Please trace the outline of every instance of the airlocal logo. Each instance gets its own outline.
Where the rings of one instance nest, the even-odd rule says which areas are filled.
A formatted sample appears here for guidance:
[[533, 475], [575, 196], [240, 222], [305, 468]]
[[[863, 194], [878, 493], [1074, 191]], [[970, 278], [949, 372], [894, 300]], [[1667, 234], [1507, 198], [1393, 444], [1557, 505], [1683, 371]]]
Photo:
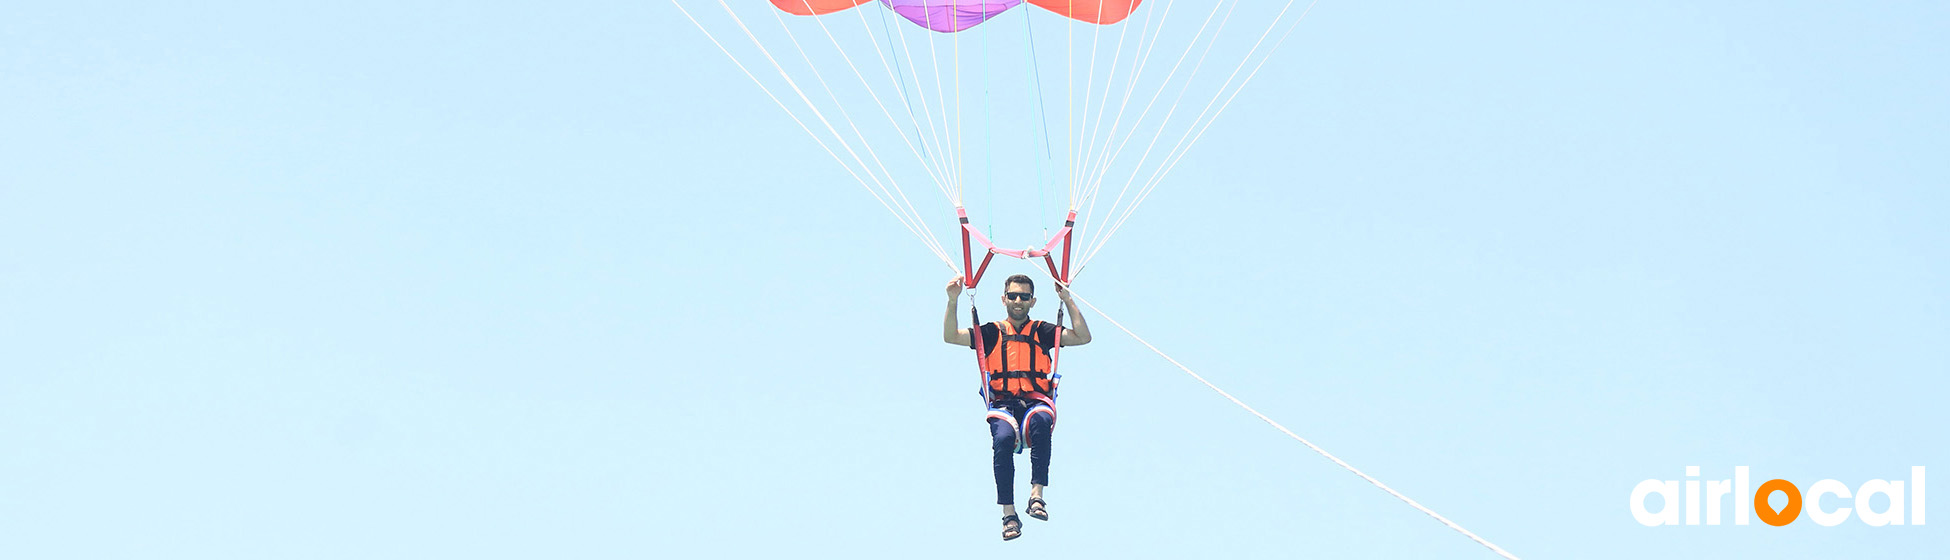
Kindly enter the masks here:
[[[1872, 526], [1905, 525], [1905, 481], [1868, 480], [1853, 490], [1839, 480], [1827, 479], [1816, 482], [1803, 490], [1787, 480], [1773, 479], [1764, 482], [1750, 495], [1748, 466], [1737, 466], [1731, 480], [1705, 480], [1705, 500], [1701, 500], [1701, 480], [1684, 480], [1684, 525], [1701, 525], [1701, 501], [1706, 505], [1706, 525], [1720, 525], [1724, 498], [1732, 496], [1733, 524], [1749, 525], [1748, 504], [1752, 505], [1753, 516], [1772, 526], [1785, 526], [1796, 521], [1805, 509], [1810, 519], [1821, 526], [1836, 526], [1847, 520], [1852, 511], [1863, 523]], [[1679, 525], [1681, 517], [1680, 481], [1648, 479], [1635, 486], [1631, 495], [1630, 507], [1634, 519], [1644, 526]], [[1925, 467], [1914, 466], [1910, 470], [1908, 520], [1911, 525], [1925, 525]], [[1840, 507], [1822, 510], [1821, 497], [1829, 494], [1842, 499], [1854, 498], [1854, 508]], [[1664, 500], [1663, 508], [1656, 513], [1646, 508], [1648, 495], [1659, 494]], [[1888, 506], [1881, 511], [1872, 510], [1872, 495], [1886, 495]], [[1777, 509], [1770, 504], [1770, 496], [1785, 494], [1785, 504]], [[1688, 479], [1700, 476], [1700, 466], [1686, 466], [1685, 471]]]

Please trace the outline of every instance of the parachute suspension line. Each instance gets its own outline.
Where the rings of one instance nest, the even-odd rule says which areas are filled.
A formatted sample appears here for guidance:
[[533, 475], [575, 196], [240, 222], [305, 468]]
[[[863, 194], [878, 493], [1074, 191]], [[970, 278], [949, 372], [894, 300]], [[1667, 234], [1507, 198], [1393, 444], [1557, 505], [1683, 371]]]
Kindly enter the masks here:
[[[1083, 147], [1082, 165], [1078, 170], [1080, 184], [1088, 184], [1097, 145], [1096, 136], [1101, 128], [1108, 99], [1117, 75], [1118, 62], [1124, 49], [1129, 32], [1133, 26], [1127, 20], [1126, 24], [1120, 26], [1117, 45], [1110, 62], [1103, 89], [1098, 101], [1096, 116], [1086, 119], [1088, 130], [1082, 137]], [[1142, 16], [1148, 25], [1152, 20], [1147, 10]], [[1103, 0], [1099, 0], [1099, 12], [1100, 16]]]
[[[958, 159], [959, 144], [950, 144], [956, 132], [948, 129], [947, 99], [943, 91], [943, 80], [940, 74], [940, 64], [935, 42], [932, 36], [923, 35], [927, 40], [929, 47], [930, 65], [933, 70], [937, 92], [937, 102], [941, 105], [942, 131], [943, 138], [940, 143], [946, 145], [945, 152], [942, 156], [951, 169], [947, 173], [951, 179], [954, 206], [962, 206], [963, 192]], [[932, 29], [931, 12], [924, 11], [924, 22]], [[933, 123], [931, 117], [930, 121], [931, 127]], [[904, 40], [904, 30], [902, 34]]]
[[[921, 151], [932, 159], [937, 150], [930, 150], [925, 137], [920, 133], [919, 120], [914, 114], [911, 95], [906, 88], [906, 75], [901, 65], [898, 53], [893, 51], [895, 43], [886, 18], [886, 10], [874, 10], [879, 14], [883, 35], [887, 40], [887, 53], [882, 55], [878, 43], [873, 46], [885, 69], [891, 70], [897, 90], [901, 95], [902, 102], [914, 127], [915, 136], [922, 144]], [[858, 11], [869, 40], [874, 40], [871, 29], [867, 27], [863, 11]], [[893, 55], [893, 61], [889, 69], [888, 54]]]
[[[935, 111], [925, 95], [925, 88], [921, 81], [920, 71], [909, 43], [906, 39], [904, 27], [896, 24], [894, 28], [902, 48], [908, 59], [908, 67], [917, 70], [912, 77], [914, 87], [913, 91], [923, 110], [923, 116], [929, 126], [929, 133], [934, 142], [934, 157], [946, 183], [952, 193], [951, 202], [958, 205], [960, 201], [960, 194], [948, 169], [948, 153], [942, 130], [937, 125], [934, 118]], [[935, 69], [938, 95], [939, 85], [938, 60], [933, 57], [933, 44], [930, 38], [930, 67]], [[881, 11], [883, 27], [887, 26], [885, 11]]]
[[[914, 140], [909, 142], [905, 130], [881, 101], [857, 67], [852, 69], [882, 110], [908, 147], [922, 163], [924, 168], [935, 181], [939, 190], [948, 198], [946, 179], [938, 168], [938, 163], [933, 156], [936, 150], [929, 150], [926, 137], [922, 136], [904, 83], [904, 71], [900, 70], [897, 55], [891, 68], [888, 63], [886, 54], [882, 52], [875, 36], [862, 11], [856, 10], [865, 35], [873, 45], [873, 50], [896, 87], [914, 132]], [[848, 57], [837, 40], [821, 22], [822, 28], [843, 57]], [[885, 11], [881, 10], [881, 15], [884, 34], [886, 30]], [[887, 35], [890, 42], [887, 48], [892, 49], [891, 35]], [[848, 56], [849, 68], [854, 65]], [[920, 142], [918, 150], [914, 142]]]
[[1261, 413], [1215, 385], [1183, 364], [1163, 352], [1114, 319], [1110, 317], [1071, 289], [1071, 297], [1085, 306], [1178, 368], [1231, 402], [1317, 453], [1394, 497], [1501, 556], [1511, 560], [1517, 560], [1517, 557], [1386, 485], [1377, 479], [1363, 472]]
[[[1087, 127], [1090, 120], [1089, 116], [1090, 106], [1089, 102], [1094, 85], [1094, 72], [1097, 60], [1097, 52], [1101, 37], [1102, 25], [1097, 25], [1093, 31], [1092, 45], [1090, 53], [1090, 64], [1086, 79], [1086, 89], [1083, 98], [1083, 111], [1084, 122], [1077, 127], [1072, 142], [1073, 153], [1081, 152], [1081, 145], [1084, 140], [1083, 135], [1083, 128]], [[1080, 183], [1078, 174], [1081, 169], [1081, 158], [1084, 154], [1079, 153], [1073, 157], [1070, 172], [1070, 184], [1075, 185]], [[1098, 6], [1097, 14], [1101, 15], [1104, 0], [1097, 0]]]
[[[1113, 113], [1115, 118], [1101, 145], [1094, 141], [1095, 134], [1091, 135], [1093, 139], [1090, 148], [1095, 157], [1086, 159], [1086, 167], [1083, 171], [1083, 199], [1094, 202], [1096, 191], [1095, 187], [1100, 181], [1099, 177], [1105, 172], [1114, 159], [1105, 156], [1128, 108], [1130, 97], [1141, 77], [1151, 52], [1155, 49], [1160, 33], [1154, 32], [1162, 29], [1163, 22], [1168, 19], [1175, 2], [1168, 2], [1161, 17], [1153, 18], [1147, 12], [1144, 17], [1144, 28], [1140, 33], [1139, 49], [1133, 58], [1124, 94], [1121, 98], [1119, 111]], [[1148, 47], [1145, 40], [1148, 34], [1151, 38]], [[1109, 93], [1108, 81], [1105, 94]]]
[[[1213, 32], [1192, 71], [1182, 84], [1170, 107], [1137, 163], [1132, 167], [1131, 176], [1107, 210], [1104, 219], [1109, 220], [1117, 215], [1118, 210], [1136, 177], [1141, 171], [1159, 140], [1167, 129], [1183, 98], [1202, 69], [1203, 65], [1240, 2], [1235, 0], [1227, 10], [1218, 27]], [[1195, 36], [1179, 59], [1180, 65], [1192, 49], [1197, 47], [1199, 36]], [[1099, 234], [1094, 236], [1089, 246], [1095, 246], [1105, 235]], [[1094, 198], [1093, 204], [1089, 210], [1089, 217], [1095, 218]], [[1159, 94], [1169, 86], [1169, 80], [1160, 86]], [[1214, 4], [1214, 16], [1223, 2]], [[1206, 26], [1202, 25], [1200, 31], [1201, 35]], [[1208, 15], [1206, 22], [1209, 23], [1212, 16]]]
[[983, 75], [981, 81], [983, 91], [985, 158], [984, 157], [985, 183], [989, 205], [988, 222], [988, 234], [990, 239], [994, 239], [993, 226], [995, 213], [994, 208], [995, 201], [993, 185], [993, 168], [992, 115], [990, 99], [991, 91], [991, 61], [992, 51], [989, 46], [989, 38], [991, 27], [982, 27]]
[[[818, 25], [862, 85], [901, 138], [904, 144], [922, 165], [923, 168], [935, 182], [937, 187], [945, 196], [947, 193], [945, 184], [942, 179], [929, 165], [928, 161], [907, 137], [903, 128], [879, 97], [864, 75], [854, 63], [825, 23], [823, 18], [812, 18]], [[871, 146], [867, 144], [865, 136], [861, 135], [862, 144], [867, 146], [871, 154]], [[783, 18], [775, 10], [774, 17], [779, 19], [782, 26], [784, 26]], [[810, 11], [810, 0], [802, 0]], [[840, 105], [836, 95], [832, 97], [836, 105]], [[811, 64], [810, 56], [805, 56], [810, 68]], [[863, 13], [860, 17], [864, 28], [865, 22]], [[829, 95], [833, 95], [831, 89], [827, 88]], [[796, 37], [792, 37], [796, 47]], [[815, 76], [820, 75], [815, 68]], [[883, 164], [882, 171], [887, 173]], [[792, 36], [788, 28], [788, 37]], [[860, 134], [856, 126], [855, 133]], [[867, 36], [872, 39], [870, 31]], [[849, 125], [853, 124], [849, 117]], [[879, 52], [876, 45], [875, 52]], [[892, 176], [889, 172], [890, 182]], [[806, 55], [802, 49], [802, 55]], [[842, 113], [845, 113], [842, 105]]]
[[[959, 116], [955, 116], [956, 122], [951, 126], [948, 105], [948, 98], [943, 89], [945, 82], [940, 73], [941, 65], [935, 36], [922, 33], [930, 45], [930, 62], [935, 74], [937, 90], [937, 102], [940, 108], [943, 142], [947, 145], [944, 156], [949, 166], [955, 193], [955, 205], [959, 207], [963, 204], [965, 189], [961, 166], [961, 145], [959, 135]], [[923, 17], [926, 28], [933, 29], [932, 11], [924, 11]], [[958, 57], [958, 51], [951, 51], [951, 59]], [[959, 108], [959, 90], [956, 91], [957, 111]], [[954, 77], [957, 89], [959, 82], [957, 73]], [[960, 68], [957, 61], [956, 72]]]
[[[1165, 21], [1168, 20], [1175, 2], [1168, 2], [1154, 24], [1152, 19], [1147, 14], [1145, 30], [1150, 35], [1148, 45], [1142, 33], [1140, 39], [1140, 47], [1141, 55], [1133, 58], [1133, 67], [1124, 93], [1120, 101], [1119, 111], [1113, 113], [1116, 117], [1109, 131], [1104, 136], [1099, 152], [1099, 163], [1093, 171], [1087, 171], [1089, 181], [1087, 185], [1094, 190], [1102, 181], [1102, 177], [1107, 174], [1120, 152], [1111, 150], [1134, 93], [1160, 40]], [[1133, 122], [1133, 130], [1142, 123], [1142, 115], [1139, 120]]]
[[[1159, 141], [1165, 133], [1181, 105], [1193, 82], [1201, 72], [1205, 63], [1230, 20], [1240, 2], [1236, 1], [1228, 9], [1202, 51], [1191, 72], [1170, 104], [1166, 113], [1138, 161], [1133, 167], [1125, 185], [1120, 188], [1117, 196], [1107, 210], [1104, 216], [1105, 221], [1110, 222], [1119, 217], [1125, 200], [1137, 178], [1143, 171], [1144, 163], [1148, 161]], [[1094, 237], [1089, 248], [1098, 247], [1114, 228], [1101, 228], [1105, 232]], [[1187, 55], [1192, 47], [1196, 47], [1196, 41], [1188, 46]], [[1196, 126], [1196, 118], [1192, 124], [1187, 127]], [[1162, 168], [1162, 162], [1158, 165]], [[1181, 65], [1183, 59], [1181, 54]]]
[[[955, 136], [954, 143], [955, 173], [958, 184], [965, 184], [965, 137], [963, 125], [963, 111], [962, 98], [963, 88], [961, 82], [961, 60], [959, 46], [960, 33], [953, 33], [953, 48], [952, 57], [954, 61], [955, 120], [954, 132]], [[951, 4], [951, 12], [958, 11], [960, 0], [954, 0]]]
[[[908, 213], [920, 232], [927, 232], [926, 221], [914, 207], [898, 184], [893, 175], [878, 157], [869, 140], [858, 128], [855, 122], [812, 61], [783, 19], [782, 10], [773, 10], [772, 14], [793, 45], [800, 53], [818, 82], [828, 94], [842, 117], [887, 181], [882, 189], [890, 193], [890, 200], [898, 199], [898, 206]], [[931, 236], [922, 234], [930, 244], [936, 243]], [[870, 177], [873, 176], [870, 167], [867, 171]], [[824, 22], [819, 23], [824, 29]], [[835, 131], [835, 137], [840, 135]]]
[[[903, 225], [941, 258], [953, 268], [952, 259], [948, 258], [946, 253], [933, 238], [925, 233], [927, 231], [923, 221], [917, 213], [912, 213], [911, 207], [905, 209], [894, 203], [892, 194], [887, 191], [887, 187], [883, 185], [845, 139], [805, 93], [764, 46], [730, 7], [720, 0], [720, 5], [760, 51], [786, 82], [833, 136], [834, 140], [860, 165], [860, 171], [867, 174], [867, 179], [873, 180], [873, 185], [869, 185], [867, 180], [862, 180], [849, 164], [832, 152], [818, 136], [808, 131], [845, 169], [879, 202], [895, 216]], [[709, 33], [693, 17], [691, 21], [710, 37]], [[734, 63], [743, 66], [732, 56]], [[723, 46], [719, 43], [720, 49], [724, 50]], [[880, 187], [878, 191], [874, 190], [876, 186]], [[765, 89], [761, 82], [761, 89]], [[730, 55], [727, 49], [725, 54]], [[711, 39], [716, 43], [715, 37]]]
[[[789, 41], [801, 55], [816, 80], [828, 94], [843, 121], [847, 124], [869, 155], [879, 167], [882, 175], [886, 176], [888, 183], [894, 182], [893, 176], [880, 161], [867, 138], [861, 132], [845, 107], [839, 100], [810, 58], [800, 43], [796, 40], [796, 36], [785, 23], [780, 11], [771, 11], [781, 28], [788, 37]], [[869, 177], [873, 176], [869, 168]], [[839, 136], [837, 130], [834, 135]], [[898, 184], [893, 185], [898, 189]]]
[[[673, 5], [718, 48], [780, 108], [851, 176], [878, 202], [898, 219], [904, 228], [916, 236], [940, 259], [953, 270], [960, 271], [943, 250], [903, 215], [892, 206], [836, 152], [760, 80], [719, 41], [693, 16], [678, 3], [672, 0]], [[831, 126], [797, 87], [790, 78], [737, 17], [733, 12], [732, 17], [759, 48], [787, 82], [820, 120], [831, 130]], [[835, 139], [845, 145], [844, 140], [835, 133]], [[730, 12], [729, 6], [725, 5], [726, 11]]]
[[[1047, 124], [1039, 72], [1035, 55], [1033, 28], [1030, 22], [1033, 10], [1023, 9], [1025, 25], [1026, 46], [1025, 50], [1026, 58], [1030, 64], [1024, 66], [1035, 86], [1035, 113], [1042, 125], [1042, 136], [1045, 158], [1049, 158]], [[1043, 224], [1043, 239], [1046, 244], [1049, 239], [1047, 220], [1048, 214], [1046, 209], [1047, 195], [1044, 188], [1043, 159], [1036, 158], [1032, 152], [1030, 159], [1035, 170], [1038, 190], [1038, 222]]]
[[[1106, 161], [1103, 168], [1089, 187], [1092, 198], [1100, 190], [1104, 179], [1108, 174], [1110, 166], [1124, 151], [1131, 140], [1135, 137], [1163, 92], [1167, 89], [1191, 51], [1196, 46], [1220, 8], [1224, 6], [1224, 1], [1213, 3], [1213, 9], [1204, 20], [1191, 40], [1187, 43], [1186, 48], [1174, 63], [1171, 69], [1147, 102], [1144, 108], [1124, 137], [1111, 152], [1111, 156]], [[1169, 119], [1167, 114], [1167, 120], [1159, 125], [1161, 131], [1168, 124]], [[1147, 65], [1150, 55], [1147, 51], [1145, 64]], [[1188, 76], [1186, 84], [1188, 86], [1192, 78]], [[1141, 159], [1137, 167], [1141, 167], [1143, 163]], [[1112, 132], [1113, 138], [1116, 132], [1115, 127]], [[1155, 48], [1157, 40], [1151, 45]], [[1144, 66], [1140, 65], [1140, 71]], [[1132, 85], [1135, 90], [1135, 82]], [[1193, 76], [1197, 75], [1195, 70]], [[1228, 11], [1228, 16], [1232, 12]]]
[[[1103, 245], [1130, 217], [1137, 206], [1142, 203], [1164, 178], [1196, 143], [1252, 79], [1256, 76], [1266, 63], [1298, 26], [1308, 15], [1319, 0], [1313, 0], [1293, 22], [1283, 34], [1225, 100], [1224, 104], [1199, 126], [1199, 119], [1194, 119], [1193, 123], [1196, 133], [1184, 147], [1166, 160], [1167, 164], [1155, 170], [1148, 183], [1118, 221], [1098, 242], [1096, 247], [1084, 258], [1086, 262], [1102, 249]], [[1241, 63], [1234, 71], [1234, 75], [1248, 63], [1263, 41], [1277, 26], [1294, 1], [1290, 0], [1287, 4]], [[1225, 86], [1221, 86], [1219, 94], [1225, 95]], [[1194, 130], [1188, 129], [1186, 135], [1192, 135]], [[1212, 102], [1218, 102], [1216, 94]], [[1230, 76], [1225, 84], [1232, 82]]]
[[[1104, 168], [1108, 160], [1106, 156], [1112, 140], [1120, 126], [1132, 92], [1142, 75], [1143, 64], [1148, 55], [1147, 48], [1155, 37], [1154, 30], [1158, 29], [1169, 15], [1173, 2], [1166, 2], [1162, 16], [1153, 17], [1153, 11], [1130, 15], [1119, 41], [1119, 46], [1112, 60], [1112, 73], [1105, 83], [1104, 97], [1100, 101], [1098, 120], [1091, 134], [1086, 135], [1085, 165], [1081, 172], [1081, 178], [1085, 188], [1092, 184]], [[1131, 59], [1125, 70], [1125, 85], [1118, 112], [1110, 112], [1112, 123], [1108, 129], [1102, 128], [1102, 118], [1108, 106], [1108, 96], [1112, 93], [1124, 43], [1124, 37], [1133, 26], [1138, 27], [1139, 37]], [[1142, 18], [1142, 24], [1137, 23], [1137, 18]]]

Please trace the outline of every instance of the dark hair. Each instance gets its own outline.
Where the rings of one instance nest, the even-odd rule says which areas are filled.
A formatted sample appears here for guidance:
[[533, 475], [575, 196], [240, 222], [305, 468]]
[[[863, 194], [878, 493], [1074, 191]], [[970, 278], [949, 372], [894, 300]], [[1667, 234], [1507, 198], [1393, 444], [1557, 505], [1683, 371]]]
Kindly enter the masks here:
[[1022, 284], [1029, 287], [1029, 293], [1033, 295], [1035, 291], [1035, 285], [1031, 277], [1021, 274], [1016, 274], [1008, 278], [1005, 282], [1005, 291], [1007, 290], [1007, 286], [1011, 284]]

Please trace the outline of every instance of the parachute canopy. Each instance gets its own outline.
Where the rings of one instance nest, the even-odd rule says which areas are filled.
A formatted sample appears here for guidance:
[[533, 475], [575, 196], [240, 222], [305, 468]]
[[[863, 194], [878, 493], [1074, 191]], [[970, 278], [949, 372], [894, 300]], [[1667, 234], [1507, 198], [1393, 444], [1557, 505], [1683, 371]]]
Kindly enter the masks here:
[[[937, 32], [947, 33], [965, 30], [1019, 5], [1025, 0], [877, 0], [883, 5], [916, 24]], [[1027, 0], [1038, 7], [1076, 20], [1097, 24], [1113, 24], [1125, 20], [1143, 0]], [[771, 0], [775, 6], [786, 12], [798, 15], [821, 15], [849, 9], [874, 0]]]

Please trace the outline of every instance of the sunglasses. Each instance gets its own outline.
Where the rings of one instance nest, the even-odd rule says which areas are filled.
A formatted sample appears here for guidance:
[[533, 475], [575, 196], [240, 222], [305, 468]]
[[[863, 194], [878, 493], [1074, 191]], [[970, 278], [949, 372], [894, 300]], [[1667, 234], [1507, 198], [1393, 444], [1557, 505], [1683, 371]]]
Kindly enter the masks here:
[[1017, 301], [1026, 301], [1034, 298], [1033, 294], [1018, 292], [1013, 293], [1007, 293], [1004, 295], [1005, 299]]

